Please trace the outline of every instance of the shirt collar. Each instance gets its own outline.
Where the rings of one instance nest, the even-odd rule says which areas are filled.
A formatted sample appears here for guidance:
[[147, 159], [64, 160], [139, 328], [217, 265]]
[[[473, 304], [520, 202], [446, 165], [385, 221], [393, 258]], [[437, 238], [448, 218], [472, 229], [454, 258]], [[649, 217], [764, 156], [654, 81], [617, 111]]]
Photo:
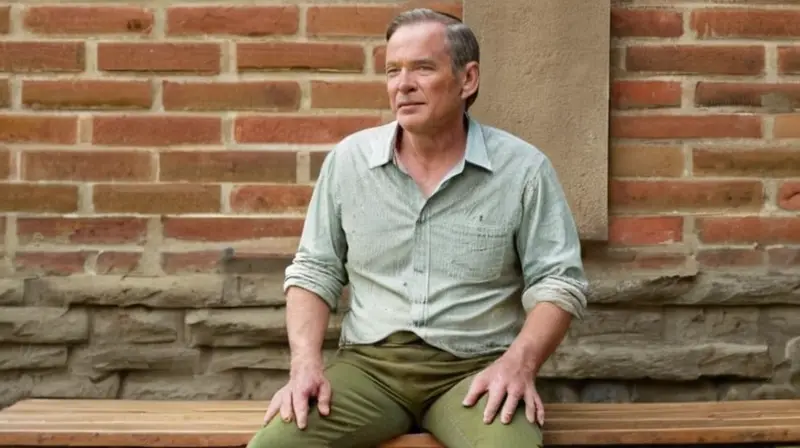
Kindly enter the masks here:
[[[468, 124], [466, 149], [464, 161], [468, 163], [481, 167], [489, 171], [493, 171], [486, 146], [482, 129], [480, 124], [467, 114], [466, 117]], [[398, 123], [395, 121], [388, 125], [392, 129], [389, 140], [385, 145], [380, 146], [378, 150], [372, 152], [369, 161], [369, 167], [372, 169], [386, 164], [392, 161], [393, 156], [398, 133], [400, 129]]]

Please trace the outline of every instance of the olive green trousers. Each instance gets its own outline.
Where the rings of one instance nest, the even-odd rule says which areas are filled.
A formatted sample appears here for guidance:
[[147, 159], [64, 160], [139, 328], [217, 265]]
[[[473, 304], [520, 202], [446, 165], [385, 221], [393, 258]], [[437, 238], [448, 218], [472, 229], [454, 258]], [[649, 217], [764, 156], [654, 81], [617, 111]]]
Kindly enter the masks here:
[[279, 414], [253, 436], [246, 448], [373, 448], [396, 437], [421, 430], [432, 433], [446, 448], [540, 448], [542, 437], [538, 426], [527, 421], [522, 401], [510, 423], [502, 424], [498, 415], [491, 424], [483, 424], [483, 413], [487, 398], [485, 394], [472, 408], [462, 405], [473, 377], [495, 359], [497, 355], [468, 359], [461, 359], [426, 344], [412, 333], [397, 333], [375, 345], [342, 348], [326, 368], [325, 374], [332, 386], [331, 407], [329, 416], [322, 416], [313, 402], [305, 430], [298, 429], [295, 422], [283, 422]]

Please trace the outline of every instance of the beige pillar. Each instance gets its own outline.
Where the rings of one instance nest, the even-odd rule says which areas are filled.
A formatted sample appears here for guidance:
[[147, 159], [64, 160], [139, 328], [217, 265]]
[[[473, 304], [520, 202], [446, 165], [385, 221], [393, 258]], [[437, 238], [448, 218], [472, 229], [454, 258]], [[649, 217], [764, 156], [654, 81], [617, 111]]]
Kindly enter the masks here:
[[472, 114], [485, 123], [503, 128], [529, 141], [549, 156], [557, 169], [578, 224], [581, 237], [587, 240], [606, 240], [608, 224], [608, 97], [609, 83], [610, 9], [608, 2], [580, 0], [464, 0], [464, 19], [477, 33], [482, 49], [482, 78], [479, 98], [473, 107]]

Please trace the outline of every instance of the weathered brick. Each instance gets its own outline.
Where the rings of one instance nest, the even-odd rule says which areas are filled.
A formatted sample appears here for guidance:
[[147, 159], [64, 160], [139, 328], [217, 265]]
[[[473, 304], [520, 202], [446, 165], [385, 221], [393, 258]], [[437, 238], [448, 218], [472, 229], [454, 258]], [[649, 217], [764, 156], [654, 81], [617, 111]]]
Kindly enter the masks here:
[[773, 108], [790, 107], [800, 107], [800, 84], [778, 83], [767, 84], [763, 83], [738, 83], [716, 82], [699, 82], [696, 87], [695, 98], [695, 104], [699, 106], [711, 107], [718, 106], [743, 106]]
[[299, 23], [299, 10], [297, 6], [291, 5], [282, 6], [182, 6], [172, 7], [167, 10], [167, 35], [207, 35], [212, 34], [255, 36], [278, 35], [289, 35], [294, 34], [298, 31]]
[[10, 150], [0, 148], [0, 180], [5, 180], [9, 178], [11, 174], [14, 165], [12, 161], [12, 154]]
[[307, 13], [307, 30], [310, 35], [325, 36], [361, 36], [376, 37], [384, 35], [389, 24], [395, 15], [406, 9], [422, 6], [454, 15], [458, 17], [462, 15], [461, 1], [440, 1], [436, 2], [426, 1], [412, 1], [400, 6], [361, 6], [339, 5], [310, 6]]
[[300, 143], [313, 144], [334, 143], [355, 132], [381, 124], [380, 116], [283, 116], [244, 116], [236, 119], [234, 129], [236, 141], [240, 143]]
[[780, 9], [765, 9], [749, 8], [745, 9], [735, 8], [703, 8], [692, 11], [691, 26], [699, 38], [775, 38], [800, 37], [800, 11]]
[[800, 211], [800, 181], [786, 181], [781, 184], [778, 193], [778, 206], [785, 210], [796, 211]]
[[62, 151], [49, 150], [45, 151], [22, 151], [22, 178], [26, 180], [64, 180], [87, 181], [139, 180], [142, 181], [151, 180], [153, 168], [150, 154], [145, 152], [123, 151]]
[[83, 42], [43, 42], [21, 41], [0, 42], [0, 70], [5, 72], [22, 73], [45, 72], [79, 72], [84, 70], [85, 62], [85, 51]]
[[85, 266], [91, 252], [87, 251], [59, 252], [16, 252], [14, 260], [14, 264], [17, 272], [20, 273], [34, 275], [69, 275], [84, 272]]
[[3, 78], [5, 79], [0, 79], [0, 107], [5, 108], [9, 107], [11, 104], [11, 88], [8, 78]]
[[673, 10], [663, 9], [628, 9], [620, 7], [611, 7], [611, 34], [615, 37], [678, 37], [683, 35], [683, 18], [681, 13]]
[[611, 87], [611, 104], [613, 108], [622, 109], [656, 108], [663, 107], [679, 107], [681, 104], [682, 88], [680, 82], [654, 81], [615, 81]]
[[303, 225], [303, 218], [176, 218], [163, 218], [163, 234], [167, 238], [190, 241], [231, 241], [248, 240], [269, 237], [295, 237], [300, 235]]
[[[129, 274], [137, 269], [142, 257], [142, 253], [134, 252], [104, 251], [97, 255], [95, 272], [99, 275], [124, 275]], [[95, 319], [95, 326], [97, 321]]]
[[309, 161], [310, 169], [310, 177], [312, 181], [317, 180], [323, 163], [328, 154], [328, 151], [314, 151], [310, 153]]
[[761, 250], [747, 249], [710, 249], [699, 251], [696, 256], [697, 261], [702, 266], [707, 268], [730, 267], [743, 267], [758, 266], [764, 264], [764, 254]]
[[611, 182], [610, 195], [610, 204], [614, 210], [650, 212], [657, 211], [680, 211], [695, 212], [724, 209], [733, 210], [759, 210], [764, 202], [763, 186], [760, 181], [626, 181], [616, 180]]
[[376, 46], [373, 50], [372, 59], [373, 57], [373, 64], [375, 72], [381, 74], [385, 74], [386, 50], [385, 44], [380, 46]]
[[106, 145], [139, 146], [163, 146], [189, 144], [221, 144], [221, 122], [220, 117], [178, 116], [145, 116], [124, 115], [120, 116], [93, 116], [93, 131], [92, 140], [95, 144]]
[[651, 72], [710, 75], [714, 74], [723, 75], [756, 75], [764, 73], [765, 63], [765, 49], [761, 46], [731, 46], [667, 45], [662, 46], [629, 46], [626, 51], [626, 69], [631, 72]]
[[385, 82], [353, 82], [311, 81], [311, 108], [339, 108], [362, 109], [386, 109], [390, 106]]
[[4, 5], [0, 7], [0, 33], [5, 34], [10, 33], [10, 5]]
[[219, 185], [187, 184], [159, 184], [138, 185], [102, 184], [94, 186], [93, 195], [94, 208], [96, 212], [105, 213], [134, 213], [157, 214], [190, 213], [212, 213], [220, 211], [220, 202], [221, 194]]
[[779, 73], [784, 74], [800, 74], [800, 46], [782, 46], [778, 48], [778, 65]]
[[800, 114], [789, 114], [785, 115], [779, 115], [775, 117], [775, 120], [773, 132], [776, 138], [800, 138]]
[[218, 182], [271, 182], [290, 183], [296, 180], [297, 153], [290, 151], [230, 151], [172, 151], [160, 153], [160, 180], [169, 181]]
[[161, 264], [164, 272], [171, 275], [175, 275], [197, 273], [216, 273], [220, 271], [220, 262], [222, 258], [222, 251], [193, 251], [191, 252], [173, 252], [161, 254]]
[[175, 82], [165, 81], [163, 87], [163, 103], [166, 110], [224, 111], [229, 110], [251, 110], [284, 111], [296, 110], [300, 107], [301, 93], [299, 84], [294, 81], [267, 81], [211, 83], [199, 82]]
[[756, 243], [767, 244], [790, 243], [800, 243], [800, 218], [786, 217], [726, 217], [698, 219], [697, 223], [698, 233], [701, 241], [705, 243], [720, 244], [726, 243], [731, 244], [749, 244]]
[[621, 217], [617, 216], [610, 219], [609, 228], [609, 243], [632, 246], [647, 245], [654, 245], [681, 242], [683, 231], [683, 217]]
[[765, 148], [733, 150], [729, 148], [696, 148], [693, 152], [693, 170], [695, 176], [729, 176], [762, 177], [791, 177], [800, 176], [800, 153], [790, 149], [775, 149]]
[[618, 138], [661, 139], [733, 138], [762, 138], [762, 128], [761, 117], [754, 115], [658, 115], [636, 116], [617, 116], [611, 118], [611, 136]]
[[89, 35], [115, 33], [130, 33], [147, 35], [151, 32], [153, 24], [153, 13], [149, 10], [142, 8], [130, 6], [32, 6], [26, 9], [24, 19], [24, 26], [29, 31], [41, 34], [82, 34]]
[[120, 217], [69, 218], [63, 217], [44, 217], [30, 218], [20, 217], [17, 221], [17, 233], [20, 244], [42, 243], [71, 244], [143, 244], [147, 230], [146, 221], [140, 218]]
[[72, 80], [68, 81], [24, 80], [22, 88], [22, 103], [26, 106], [33, 109], [145, 109], [151, 106], [151, 90], [150, 83], [146, 81]]
[[365, 51], [360, 45], [350, 44], [322, 43], [274, 42], [239, 42], [237, 46], [237, 61], [238, 69], [243, 71], [260, 70], [312, 70], [342, 72], [362, 72], [365, 65]]
[[610, 172], [613, 177], [681, 177], [684, 170], [684, 159], [682, 147], [676, 146], [663, 146], [620, 144], [611, 145], [610, 164]]
[[230, 205], [233, 212], [242, 213], [305, 213], [314, 187], [307, 185], [250, 185], [236, 187], [231, 194]]
[[61, 116], [38, 114], [40, 115], [0, 115], [0, 141], [7, 143], [38, 143], [61, 144], [74, 144], [77, 139], [77, 116]]
[[8, 212], [38, 212], [71, 213], [77, 211], [78, 203], [78, 187], [73, 185], [38, 184], [29, 183], [0, 183], [0, 210]]
[[768, 250], [767, 253], [770, 266], [779, 267], [796, 267], [800, 266], [800, 249], [780, 247], [781, 248], [773, 248]]
[[180, 72], [195, 72], [199, 74], [214, 74], [220, 72], [221, 52], [220, 44], [212, 43], [156, 43], [100, 42], [97, 49], [98, 69], [106, 71]]

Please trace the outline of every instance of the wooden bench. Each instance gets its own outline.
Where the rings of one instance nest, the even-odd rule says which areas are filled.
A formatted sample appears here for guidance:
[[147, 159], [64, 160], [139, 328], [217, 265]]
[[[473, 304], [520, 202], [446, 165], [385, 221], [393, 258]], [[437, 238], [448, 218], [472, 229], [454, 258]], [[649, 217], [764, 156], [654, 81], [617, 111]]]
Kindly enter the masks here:
[[[260, 426], [267, 403], [262, 401], [179, 401], [99, 400], [62, 400], [32, 399], [18, 402], [0, 412], [0, 447], [42, 446], [121, 447], [243, 447]], [[544, 435], [546, 446], [587, 445], [746, 444], [792, 445], [800, 443], [800, 400], [774, 400], [701, 403], [625, 404], [548, 404]], [[410, 434], [384, 444], [381, 448], [441, 448], [434, 438], [426, 434]]]

